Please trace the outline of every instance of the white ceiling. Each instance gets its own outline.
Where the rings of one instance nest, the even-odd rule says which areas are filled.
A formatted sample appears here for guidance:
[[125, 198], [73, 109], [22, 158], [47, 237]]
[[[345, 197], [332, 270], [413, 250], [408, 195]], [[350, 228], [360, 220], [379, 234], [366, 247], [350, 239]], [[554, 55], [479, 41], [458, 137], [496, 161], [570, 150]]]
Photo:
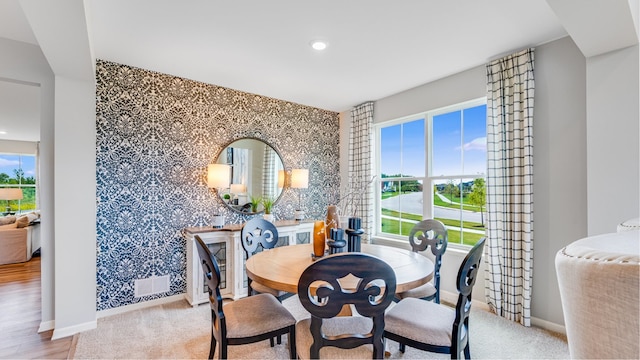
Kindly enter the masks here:
[[[365, 101], [379, 99], [481, 64], [498, 55], [565, 36], [566, 32], [544, 0], [467, 0], [463, 1], [387, 0], [326, 0], [322, 1], [278, 0], [211, 1], [207, 0], [172, 1], [144, 0], [89, 0], [87, 4], [91, 43], [96, 57], [231, 88], [335, 111], [343, 111]], [[310, 47], [308, 43], [317, 37], [329, 41], [329, 47], [321, 54]]]
[[[320, 2], [293, 0], [250, 0], [228, 1], [194, 0], [85, 0], [88, 38], [95, 57], [248, 92], [334, 111], [343, 111], [365, 101], [379, 99], [482, 64], [501, 55], [568, 35], [549, 6], [545, 0], [462, 0], [455, 1], [415, 0], [327, 0]], [[0, 37], [36, 44], [38, 43], [17, 0], [1, 0], [0, 5]], [[322, 54], [310, 48], [309, 42], [317, 37], [329, 41], [329, 46]], [[11, 104], [1, 103], [0, 113], [5, 112]], [[8, 126], [4, 117], [0, 115], [0, 128]]]

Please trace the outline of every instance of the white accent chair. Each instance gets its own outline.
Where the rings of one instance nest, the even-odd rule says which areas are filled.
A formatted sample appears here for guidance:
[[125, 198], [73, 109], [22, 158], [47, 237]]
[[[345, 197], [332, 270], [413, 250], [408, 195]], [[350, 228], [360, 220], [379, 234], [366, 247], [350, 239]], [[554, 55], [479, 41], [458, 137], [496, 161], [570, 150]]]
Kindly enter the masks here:
[[636, 230], [592, 236], [575, 241], [558, 252], [555, 261], [570, 355], [574, 359], [640, 359], [640, 231]]

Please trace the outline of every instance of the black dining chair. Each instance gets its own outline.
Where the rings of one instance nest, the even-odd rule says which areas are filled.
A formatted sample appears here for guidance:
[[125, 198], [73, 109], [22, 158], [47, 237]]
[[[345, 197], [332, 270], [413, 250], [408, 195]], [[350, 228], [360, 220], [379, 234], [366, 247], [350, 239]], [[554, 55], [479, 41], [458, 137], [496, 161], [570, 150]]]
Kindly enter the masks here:
[[[279, 239], [278, 231], [275, 225], [269, 221], [259, 217], [254, 217], [243, 225], [241, 232], [241, 243], [244, 250], [246, 259], [258, 252], [262, 250], [274, 248], [277, 244]], [[255, 294], [266, 293], [275, 296], [277, 300], [281, 302], [294, 294], [289, 293], [269, 287], [247, 277], [248, 287], [248, 297]], [[277, 343], [281, 345], [281, 337], [277, 336]], [[273, 348], [274, 340], [270, 338], [270, 343]]]
[[[264, 219], [256, 217], [246, 222], [241, 229], [241, 243], [245, 252], [246, 260], [259, 251], [266, 249], [272, 249], [277, 245], [279, 238], [278, 230], [274, 224]], [[274, 295], [280, 301], [292, 295], [286, 292], [274, 289], [248, 278], [248, 296], [258, 293], [268, 293]]]
[[227, 359], [227, 345], [242, 345], [256, 342], [287, 334], [289, 343], [290, 357], [294, 358], [296, 354], [295, 327], [296, 321], [289, 311], [271, 294], [261, 294], [236, 300], [223, 305], [219, 287], [220, 281], [220, 271], [216, 260], [200, 237], [195, 235], [196, 245], [208, 288], [211, 311], [211, 343], [208, 358], [213, 359], [216, 347], [219, 342], [218, 359]]
[[442, 263], [442, 258], [446, 250], [448, 242], [448, 235], [447, 230], [443, 223], [434, 219], [427, 219], [419, 222], [414, 225], [409, 234], [409, 241], [413, 252], [421, 252], [429, 249], [434, 256], [434, 275], [432, 281], [410, 290], [396, 294], [396, 301], [406, 298], [418, 298], [429, 301], [433, 301], [440, 304], [440, 270]]
[[[299, 359], [309, 359], [328, 358], [332, 359], [347, 358], [355, 359], [366, 358], [382, 359], [384, 354], [383, 332], [385, 326], [384, 311], [393, 301], [396, 285], [395, 273], [387, 263], [373, 256], [361, 253], [339, 253], [318, 260], [305, 269], [300, 278], [298, 285], [298, 296], [303, 306], [312, 316], [296, 323], [296, 340]], [[339, 316], [344, 306], [352, 306], [358, 314], [353, 316]]]
[[471, 309], [471, 301], [472, 289], [477, 278], [485, 241], [483, 237], [468, 253], [460, 266], [457, 278], [458, 299], [455, 309], [428, 301], [415, 298], [406, 298], [400, 301], [388, 311], [385, 317], [385, 326], [384, 337], [398, 342], [400, 351], [404, 352], [406, 345], [426, 351], [440, 353], [449, 353], [452, 359], [457, 359], [463, 350], [466, 359], [470, 359], [469, 338], [469, 316]]

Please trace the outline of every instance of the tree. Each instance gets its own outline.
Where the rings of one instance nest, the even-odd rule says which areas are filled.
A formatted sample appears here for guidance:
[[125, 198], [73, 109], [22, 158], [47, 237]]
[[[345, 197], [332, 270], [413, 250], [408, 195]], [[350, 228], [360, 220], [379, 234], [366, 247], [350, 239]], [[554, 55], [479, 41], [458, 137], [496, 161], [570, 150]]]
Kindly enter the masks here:
[[22, 183], [21, 181], [24, 176], [24, 171], [21, 169], [14, 169], [15, 179], [16, 179], [18, 184]]
[[444, 192], [449, 194], [449, 198], [453, 203], [454, 198], [460, 197], [460, 191], [459, 187], [454, 184], [453, 180], [448, 180], [447, 184], [445, 188]]
[[476, 178], [473, 184], [472, 191], [469, 196], [469, 202], [473, 205], [480, 207], [481, 216], [481, 220], [482, 226], [484, 226], [483, 209], [486, 204], [486, 189], [485, 182], [484, 178]]
[[9, 179], [10, 179], [9, 175], [5, 173], [0, 173], [0, 183], [5, 184], [9, 183]]

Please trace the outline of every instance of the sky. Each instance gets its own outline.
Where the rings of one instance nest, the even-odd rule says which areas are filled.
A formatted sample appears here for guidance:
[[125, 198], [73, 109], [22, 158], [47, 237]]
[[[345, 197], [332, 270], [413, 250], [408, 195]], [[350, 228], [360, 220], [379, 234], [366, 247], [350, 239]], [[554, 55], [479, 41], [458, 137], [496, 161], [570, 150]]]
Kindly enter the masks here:
[[22, 168], [26, 177], [35, 176], [35, 156], [29, 155], [16, 155], [0, 154], [0, 173], [5, 173], [12, 178], [15, 176], [14, 170], [20, 167], [22, 161]]
[[[433, 117], [433, 152], [432, 175], [474, 175], [486, 173], [486, 106], [482, 105], [460, 111], [456, 111], [439, 115]], [[426, 121], [421, 117], [416, 120], [381, 129], [381, 170], [383, 174], [391, 175], [401, 173], [405, 175], [420, 176], [425, 176], [426, 137], [425, 132]]]

